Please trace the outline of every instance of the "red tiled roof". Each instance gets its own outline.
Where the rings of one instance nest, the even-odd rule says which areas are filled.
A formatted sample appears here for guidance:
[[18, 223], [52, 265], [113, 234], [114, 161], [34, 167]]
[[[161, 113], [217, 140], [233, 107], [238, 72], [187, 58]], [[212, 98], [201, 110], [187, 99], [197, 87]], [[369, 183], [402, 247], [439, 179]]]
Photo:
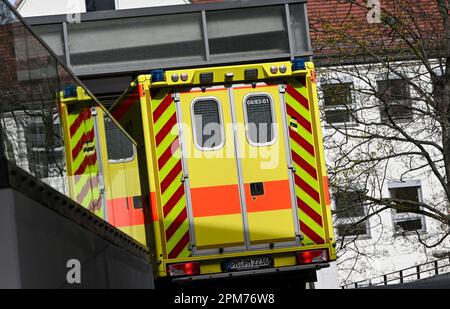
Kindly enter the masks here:
[[[445, 40], [441, 16], [438, 9], [436, 0], [380, 0], [383, 22], [374, 24], [368, 23], [367, 18], [369, 0], [308, 0], [308, 8], [312, 45], [316, 58], [325, 58], [332, 56], [352, 55], [354, 59], [359, 55], [367, 55], [367, 51], [375, 52], [381, 55], [411, 53], [412, 49], [407, 42], [413, 42], [417, 48], [422, 48], [426, 51], [441, 52], [440, 48]], [[192, 0], [193, 3], [208, 2], [220, 2], [220, 0]], [[396, 21], [398, 23], [394, 30], [385, 21]]]
[[[367, 0], [308, 0], [308, 9], [312, 44], [315, 55], [324, 58], [329, 56], [364, 55], [370, 53], [374, 53], [382, 55], [392, 54], [397, 55], [413, 51], [413, 48], [419, 48], [426, 52], [439, 52], [445, 39], [442, 23], [443, 19], [440, 14], [435, 0], [381, 0], [382, 18], [382, 23], [369, 23], [367, 19]], [[394, 27], [389, 26], [385, 21], [394, 22]]]

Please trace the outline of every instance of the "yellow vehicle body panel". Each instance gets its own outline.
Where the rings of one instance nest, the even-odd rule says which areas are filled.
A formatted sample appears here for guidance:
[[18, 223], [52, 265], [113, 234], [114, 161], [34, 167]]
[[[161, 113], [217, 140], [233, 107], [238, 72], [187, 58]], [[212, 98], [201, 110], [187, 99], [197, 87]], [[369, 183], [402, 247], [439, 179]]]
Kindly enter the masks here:
[[[140, 201], [140, 191], [138, 159], [135, 150], [133, 158], [114, 162], [109, 160], [107, 142], [107, 132], [112, 130], [117, 134], [123, 134], [123, 142], [127, 142], [129, 147], [136, 148], [132, 140], [127, 137], [102, 108], [96, 105], [80, 86], [70, 97], [64, 97], [64, 93], [60, 94], [61, 100], [60, 104], [65, 142], [65, 149], [69, 184], [70, 196], [77, 202], [144, 245], [147, 245], [144, 214], [144, 200]], [[110, 119], [111, 129], [105, 128], [105, 118]], [[125, 146], [119, 144], [112, 147], [119, 148]]]
[[[236, 119], [238, 124], [238, 136], [240, 148], [242, 165], [244, 170], [243, 175], [244, 183], [260, 182], [287, 179], [285, 144], [283, 132], [280, 103], [278, 85], [263, 85], [255, 87], [255, 91], [252, 87], [241, 87], [237, 86], [234, 90], [234, 98], [236, 109]], [[248, 136], [246, 130], [244, 116], [244, 99], [248, 94], [266, 94], [270, 95], [274, 103], [274, 108], [276, 131], [276, 136], [274, 144], [267, 146], [254, 146], [248, 142]]]
[[[130, 140], [128, 145], [114, 145], [106, 143], [102, 143], [102, 154], [103, 170], [105, 182], [105, 189], [108, 218], [109, 222], [142, 244], [147, 245], [145, 226], [144, 213], [143, 209], [135, 209], [136, 206], [140, 207], [143, 205], [134, 205], [138, 202], [136, 198], [141, 197], [140, 203], [144, 203], [141, 194], [138, 159], [135, 147]], [[133, 147], [133, 157], [122, 160], [110, 160], [107, 146], [124, 147]], [[107, 133], [109, 117], [100, 109], [98, 111], [99, 135], [102, 141], [106, 141], [111, 133]], [[116, 134], [123, 134], [115, 129]]]
[[92, 107], [90, 98], [84, 92], [81, 88], [77, 88], [72, 97], [65, 98], [63, 92], [60, 93], [60, 102], [61, 120], [64, 134], [68, 181], [70, 197], [81, 205], [94, 213], [99, 217], [104, 219], [104, 208], [102, 204], [99, 160], [99, 152], [97, 148], [97, 139]]
[[295, 240], [295, 230], [293, 220], [292, 209], [286, 210], [276, 210], [259, 212], [249, 213], [248, 217], [251, 240], [253, 244], [258, 244], [270, 241], [286, 242]]
[[[232, 214], [230, 215], [223, 215], [208, 217], [195, 218], [194, 223], [195, 227], [197, 244], [200, 249], [205, 249], [217, 247], [219, 244], [221, 247], [242, 246], [244, 242], [242, 220], [242, 216], [239, 214]], [[218, 239], [220, 239], [220, 243], [218, 243]]]
[[[292, 207], [290, 187], [288, 179], [288, 171], [286, 157], [286, 149], [285, 130], [283, 123], [279, 84], [271, 84], [261, 83], [254, 86], [245, 85], [233, 87], [234, 103], [236, 110], [236, 120], [238, 133], [237, 134], [240, 152], [243, 183], [246, 187], [252, 183], [264, 183], [265, 194], [261, 196], [252, 196], [249, 191], [245, 189], [246, 204], [248, 215], [248, 229], [250, 233], [250, 242], [253, 244], [295, 241], [300, 231], [296, 232], [294, 211]], [[252, 96], [270, 98], [272, 103], [274, 142], [266, 146], [255, 145], [249, 141], [249, 136], [245, 108], [246, 100]]]
[[[237, 185], [237, 173], [235, 165], [235, 158], [232, 149], [228, 143], [232, 143], [234, 133], [230, 130], [225, 130], [224, 145], [220, 149], [212, 151], [200, 151], [194, 144], [194, 138], [192, 132], [192, 126], [193, 120], [191, 110], [194, 100], [202, 98], [212, 98], [222, 102], [227, 100], [228, 94], [226, 88], [220, 88], [203, 95], [200, 89], [193, 89], [190, 93], [181, 93], [182, 107], [182, 112], [183, 116], [183, 121], [186, 126], [185, 143], [186, 146], [185, 153], [189, 155], [188, 162], [188, 171], [191, 176], [190, 183], [192, 188], [198, 188], [212, 186], [233, 185]], [[221, 112], [224, 123], [231, 123], [230, 106], [221, 104]], [[214, 171], [214, 173], [204, 174], [204, 170]]]
[[[203, 93], [199, 88], [194, 88], [186, 93], [180, 93], [180, 102], [183, 125], [184, 151], [191, 192], [193, 223], [195, 230], [196, 245], [199, 250], [217, 246], [226, 247], [241, 246], [244, 242], [243, 225], [239, 205], [238, 180], [233, 143], [233, 131], [223, 129], [222, 144], [217, 150], [202, 151], [194, 134], [194, 119], [193, 114], [194, 104], [201, 104], [202, 100], [219, 103], [218, 108], [222, 124], [232, 123], [230, 105], [220, 103], [228, 101], [228, 90], [224, 87], [219, 87]], [[209, 208], [218, 208], [213, 211]]]

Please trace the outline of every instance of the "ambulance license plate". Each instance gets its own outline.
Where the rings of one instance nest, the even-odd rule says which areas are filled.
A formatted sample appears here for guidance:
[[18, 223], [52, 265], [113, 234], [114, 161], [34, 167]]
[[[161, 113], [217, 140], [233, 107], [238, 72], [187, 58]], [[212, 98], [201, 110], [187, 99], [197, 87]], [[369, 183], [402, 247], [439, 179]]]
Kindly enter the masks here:
[[232, 260], [226, 261], [224, 264], [224, 268], [226, 272], [236, 271], [249, 270], [265, 268], [269, 268], [273, 266], [273, 259], [268, 257], [259, 257], [255, 258], [248, 258]]

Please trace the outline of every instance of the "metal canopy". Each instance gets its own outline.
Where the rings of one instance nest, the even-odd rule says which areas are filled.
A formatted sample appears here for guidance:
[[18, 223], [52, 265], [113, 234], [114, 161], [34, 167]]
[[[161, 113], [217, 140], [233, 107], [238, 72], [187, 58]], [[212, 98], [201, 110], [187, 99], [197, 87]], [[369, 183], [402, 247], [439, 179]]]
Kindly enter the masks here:
[[32, 27], [78, 76], [86, 77], [91, 76], [120, 75], [132, 73], [147, 72], [154, 69], [165, 69], [198, 66], [217, 65], [290, 58], [312, 56], [307, 15], [306, 0], [237, 0], [214, 3], [168, 6], [137, 9], [82, 13], [78, 23], [68, 23], [75, 16], [65, 15], [25, 18]]

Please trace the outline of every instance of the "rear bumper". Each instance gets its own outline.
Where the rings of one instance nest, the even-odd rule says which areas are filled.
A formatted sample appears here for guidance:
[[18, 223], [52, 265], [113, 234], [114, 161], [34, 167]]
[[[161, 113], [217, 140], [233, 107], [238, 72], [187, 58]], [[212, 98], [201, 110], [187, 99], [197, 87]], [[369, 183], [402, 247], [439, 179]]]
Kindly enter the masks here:
[[318, 264], [313, 264], [292, 266], [273, 268], [254, 270], [240, 271], [234, 272], [222, 273], [203, 275], [191, 276], [175, 278], [171, 279], [172, 282], [177, 283], [183, 283], [195, 281], [214, 280], [227, 279], [232, 278], [245, 277], [258, 276], [279, 275], [289, 273], [289, 274], [308, 271], [315, 271], [320, 269], [329, 267], [331, 265], [328, 263], [316, 263]]

